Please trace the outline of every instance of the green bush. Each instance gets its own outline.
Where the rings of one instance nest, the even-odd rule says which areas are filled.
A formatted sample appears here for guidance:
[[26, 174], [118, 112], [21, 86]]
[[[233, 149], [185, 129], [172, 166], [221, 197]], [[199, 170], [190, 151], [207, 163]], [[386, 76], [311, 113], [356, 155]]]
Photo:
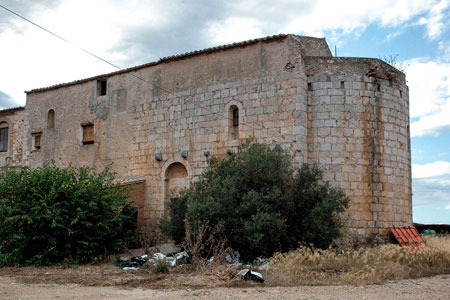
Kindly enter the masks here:
[[197, 227], [207, 223], [211, 231], [226, 239], [229, 246], [240, 251], [243, 258], [249, 260], [257, 256], [270, 256], [277, 251], [284, 251], [298, 247], [298, 243], [323, 248], [327, 248], [338, 235], [341, 224], [339, 215], [346, 209], [349, 200], [342, 191], [333, 188], [327, 183], [322, 181], [322, 170], [316, 166], [304, 165], [295, 172], [292, 166], [292, 157], [279, 147], [272, 148], [266, 145], [248, 142], [239, 151], [224, 161], [213, 157], [210, 161], [209, 168], [189, 188], [184, 190], [178, 195], [169, 199], [166, 205], [169, 214], [160, 221], [160, 228], [178, 244], [185, 239], [185, 222], [189, 222], [191, 234], [195, 235]]
[[156, 259], [154, 263], [152, 269], [152, 273], [157, 274], [164, 274], [169, 272], [170, 270], [170, 264], [167, 260], [163, 259]]
[[35, 169], [23, 168], [19, 170], [6, 170], [0, 176], [0, 265], [47, 265], [61, 262], [78, 263], [84, 263], [100, 259], [121, 249], [124, 245], [135, 242], [136, 234], [135, 208], [126, 201], [127, 191], [121, 188], [118, 183], [113, 183], [113, 175], [107, 167], [103, 172], [96, 174], [92, 168], [83, 167], [77, 168], [70, 166], [66, 168], [58, 168], [53, 165], [45, 165]]

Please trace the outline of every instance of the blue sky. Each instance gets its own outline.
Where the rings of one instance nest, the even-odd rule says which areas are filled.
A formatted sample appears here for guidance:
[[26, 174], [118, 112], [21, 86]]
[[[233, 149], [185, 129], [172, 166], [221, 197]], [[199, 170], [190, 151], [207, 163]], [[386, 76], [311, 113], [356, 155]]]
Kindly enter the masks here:
[[242, 0], [217, 1], [201, 0], [146, 1], [132, 0], [40, 0], [0, 0], [1, 4], [71, 41], [72, 45], [63, 42], [0, 8], [0, 109], [26, 104], [23, 91], [115, 71], [112, 67], [86, 54], [73, 45], [86, 49], [124, 68], [156, 60], [162, 57], [208, 47], [281, 33], [292, 33], [326, 38], [333, 53], [336, 45], [338, 56], [386, 58], [395, 58], [395, 65], [405, 71], [410, 91], [410, 104], [413, 181], [413, 220], [420, 223], [450, 223], [450, 0], [383, 0], [373, 1], [351, 0], [300, 0], [296, 1]]

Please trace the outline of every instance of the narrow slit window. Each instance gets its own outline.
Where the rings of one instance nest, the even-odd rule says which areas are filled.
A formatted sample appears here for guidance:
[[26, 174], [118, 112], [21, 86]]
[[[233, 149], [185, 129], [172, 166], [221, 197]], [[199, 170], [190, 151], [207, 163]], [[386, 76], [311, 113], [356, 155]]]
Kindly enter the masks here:
[[107, 94], [107, 81], [106, 79], [102, 79], [97, 81], [97, 95], [99, 96], [103, 96]]
[[229, 112], [229, 135], [230, 139], [235, 140], [239, 139], [239, 109], [235, 106], [234, 105], [230, 107]]
[[94, 125], [92, 124], [84, 124], [86, 125], [82, 125], [82, 143], [85, 144], [89, 144], [94, 143]]
[[237, 108], [236, 107], [233, 111], [233, 125], [234, 127], [239, 126], [239, 109]]
[[0, 152], [7, 152], [8, 150], [8, 130], [9, 128], [7, 123], [5, 122], [1, 123], [0, 124]]
[[48, 113], [48, 124], [47, 128], [49, 129], [53, 129], [55, 126], [55, 113], [53, 109], [50, 109]]

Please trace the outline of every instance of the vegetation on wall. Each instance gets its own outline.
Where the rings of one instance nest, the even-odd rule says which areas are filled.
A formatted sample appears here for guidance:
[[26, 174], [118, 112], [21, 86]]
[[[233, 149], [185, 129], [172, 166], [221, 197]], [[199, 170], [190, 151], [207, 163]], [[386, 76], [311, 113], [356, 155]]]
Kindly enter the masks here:
[[209, 168], [189, 188], [184, 190], [178, 195], [170, 198], [166, 204], [168, 214], [160, 222], [161, 230], [179, 244], [185, 239], [185, 224], [192, 228], [188, 232], [195, 235], [199, 228], [207, 224], [211, 233], [226, 239], [228, 246], [238, 250], [245, 259], [251, 259], [257, 256], [269, 257], [275, 252], [297, 248], [299, 244], [310, 245], [321, 248], [327, 248], [338, 235], [341, 226], [340, 215], [346, 209], [349, 199], [342, 191], [334, 188], [321, 180], [323, 172], [319, 167], [305, 164], [297, 171], [292, 166], [292, 157], [278, 146], [274, 147], [261, 144], [248, 142], [228, 159], [212, 158], [209, 162]]
[[33, 169], [25, 167], [20, 170], [6, 170], [0, 176], [0, 266], [11, 265], [47, 265], [65, 261], [69, 263], [84, 263], [100, 259], [107, 255], [118, 251], [125, 245], [135, 242], [136, 231], [135, 208], [126, 201], [127, 191], [120, 187], [118, 183], [113, 183], [113, 175], [108, 168], [98, 174], [91, 168], [84, 167], [78, 168], [70, 166], [66, 168], [59, 168], [53, 165], [46, 165]]

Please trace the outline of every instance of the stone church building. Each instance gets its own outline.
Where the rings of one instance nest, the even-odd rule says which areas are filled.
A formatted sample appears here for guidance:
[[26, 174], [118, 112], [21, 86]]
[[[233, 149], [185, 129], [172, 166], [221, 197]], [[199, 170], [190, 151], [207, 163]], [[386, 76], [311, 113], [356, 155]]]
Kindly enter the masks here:
[[348, 234], [361, 238], [369, 238], [385, 234], [389, 225], [408, 226], [412, 224], [409, 118], [409, 97], [404, 74], [379, 59], [333, 57], [325, 39], [291, 35], [277, 35], [163, 58], [157, 61], [104, 75], [27, 91], [26, 107], [0, 110], [0, 166], [19, 167], [24, 165], [34, 167], [53, 161], [58, 165], [94, 166], [98, 171], [110, 163], [123, 184], [135, 183], [131, 198], [140, 206], [138, 220], [142, 228], [151, 228], [164, 211], [164, 200], [169, 194], [186, 186], [207, 167], [210, 156], [229, 156], [247, 138], [254, 137], [258, 142], [280, 145], [294, 156], [295, 163], [317, 163], [326, 170], [326, 180], [343, 190], [352, 200], [345, 217], [345, 229]]

